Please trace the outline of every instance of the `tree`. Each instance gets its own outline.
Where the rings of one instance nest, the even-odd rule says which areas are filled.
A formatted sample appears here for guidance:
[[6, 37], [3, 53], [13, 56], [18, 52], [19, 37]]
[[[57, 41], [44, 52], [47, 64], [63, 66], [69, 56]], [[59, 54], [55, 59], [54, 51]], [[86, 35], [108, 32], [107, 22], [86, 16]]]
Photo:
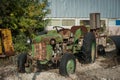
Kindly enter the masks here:
[[49, 10], [47, 7], [47, 2], [48, 4], [47, 0], [0, 0], [0, 27], [3, 28], [7, 28], [11, 29], [13, 37], [14, 46], [16, 51], [20, 52], [28, 50], [28, 45], [26, 43], [27, 39], [30, 38], [31, 38], [31, 39], [35, 37], [39, 31], [43, 30], [44, 26], [46, 26], [48, 22], [48, 20], [44, 20], [45, 16], [48, 14]]

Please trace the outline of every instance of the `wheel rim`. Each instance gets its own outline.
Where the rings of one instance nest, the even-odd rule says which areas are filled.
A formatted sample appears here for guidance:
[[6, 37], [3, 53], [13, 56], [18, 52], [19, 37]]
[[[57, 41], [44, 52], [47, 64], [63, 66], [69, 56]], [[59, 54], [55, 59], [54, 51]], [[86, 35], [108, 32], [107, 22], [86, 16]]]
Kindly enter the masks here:
[[95, 43], [93, 41], [92, 45], [91, 54], [91, 59], [93, 63], [95, 59]]
[[74, 59], [73, 61], [72, 59], [68, 61], [67, 64], [66, 69], [67, 67], [67, 73], [69, 74], [74, 73], [75, 66]]
[[32, 61], [29, 61], [27, 62], [29, 66], [27, 67], [25, 67], [25, 71], [28, 73], [30, 73], [32, 70], [33, 66], [32, 65]]

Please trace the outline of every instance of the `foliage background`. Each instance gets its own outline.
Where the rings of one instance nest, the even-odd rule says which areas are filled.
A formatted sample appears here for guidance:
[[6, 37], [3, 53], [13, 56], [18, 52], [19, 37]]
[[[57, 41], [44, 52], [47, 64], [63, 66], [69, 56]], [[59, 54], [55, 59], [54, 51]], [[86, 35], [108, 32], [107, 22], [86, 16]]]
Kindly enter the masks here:
[[49, 13], [49, 9], [47, 8], [48, 2], [47, 0], [0, 0], [0, 28], [7, 28], [11, 30], [12, 32], [13, 41], [15, 50], [17, 52], [24, 52], [29, 50], [30, 49], [30, 45], [27, 44], [27, 39], [32, 39], [36, 36], [37, 36], [40, 31], [44, 30], [44, 28], [47, 24], [49, 20], [44, 20], [45, 16]]

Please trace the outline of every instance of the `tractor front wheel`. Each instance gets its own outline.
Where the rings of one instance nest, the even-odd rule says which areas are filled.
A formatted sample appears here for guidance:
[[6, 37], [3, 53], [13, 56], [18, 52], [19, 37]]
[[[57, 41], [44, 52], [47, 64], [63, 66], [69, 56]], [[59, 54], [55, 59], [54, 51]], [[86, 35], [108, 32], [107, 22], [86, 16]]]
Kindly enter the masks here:
[[76, 67], [76, 63], [74, 55], [70, 54], [67, 54], [67, 53], [63, 55], [60, 62], [59, 73], [64, 76], [69, 76], [69, 74], [73, 74], [75, 71]]
[[17, 65], [18, 67], [18, 72], [24, 73], [25, 71], [25, 65], [27, 58], [27, 54], [26, 53], [22, 53], [18, 55]]

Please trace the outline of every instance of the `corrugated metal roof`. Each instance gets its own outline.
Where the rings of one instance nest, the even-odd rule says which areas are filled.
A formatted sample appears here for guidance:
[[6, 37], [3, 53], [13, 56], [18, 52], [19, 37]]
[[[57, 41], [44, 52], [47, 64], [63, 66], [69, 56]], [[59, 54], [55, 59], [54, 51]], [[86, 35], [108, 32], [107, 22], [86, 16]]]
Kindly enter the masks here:
[[51, 14], [48, 15], [48, 17], [57, 17], [58, 19], [58, 17], [62, 18], [61, 17], [69, 18], [73, 17], [71, 18], [82, 18], [82, 17], [84, 18], [89, 17], [90, 12], [91, 13], [101, 13], [101, 17], [106, 18], [120, 18], [120, 0], [49, 0], [50, 6], [49, 6], [51, 10]]

